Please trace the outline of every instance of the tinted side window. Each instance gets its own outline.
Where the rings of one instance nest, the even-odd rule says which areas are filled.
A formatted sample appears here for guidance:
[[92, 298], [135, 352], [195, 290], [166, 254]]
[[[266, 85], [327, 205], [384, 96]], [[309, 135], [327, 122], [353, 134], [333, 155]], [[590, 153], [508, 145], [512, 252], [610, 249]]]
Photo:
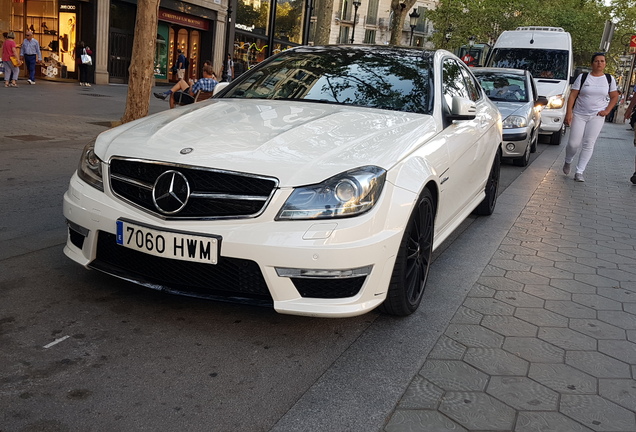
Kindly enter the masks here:
[[464, 68], [462, 68], [462, 73], [464, 77], [467, 91], [469, 92], [469, 96], [472, 101], [477, 101], [480, 97], [480, 93], [478, 89], [479, 87], [475, 81], [472, 75]]
[[443, 64], [443, 76], [442, 80], [443, 89], [443, 93], [446, 104], [449, 109], [452, 105], [452, 97], [459, 96], [470, 99], [470, 95], [465, 82], [461, 66], [453, 59], [446, 59]]

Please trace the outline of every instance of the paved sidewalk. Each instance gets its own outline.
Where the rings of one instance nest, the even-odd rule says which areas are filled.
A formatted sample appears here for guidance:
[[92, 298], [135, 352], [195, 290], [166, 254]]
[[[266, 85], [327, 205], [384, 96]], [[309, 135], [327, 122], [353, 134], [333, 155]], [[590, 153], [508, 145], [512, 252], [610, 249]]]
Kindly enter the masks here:
[[555, 159], [548, 150], [532, 164], [551, 163], [536, 182], [522, 174], [502, 196], [503, 201], [521, 195], [531, 187], [529, 199], [496, 251], [406, 390], [384, 428], [386, 432], [419, 431], [556, 431], [636, 431], [636, 187], [629, 182], [634, 166], [633, 136], [623, 124], [606, 124], [585, 175], [586, 183], [578, 183], [561, 173], [565, 144]]

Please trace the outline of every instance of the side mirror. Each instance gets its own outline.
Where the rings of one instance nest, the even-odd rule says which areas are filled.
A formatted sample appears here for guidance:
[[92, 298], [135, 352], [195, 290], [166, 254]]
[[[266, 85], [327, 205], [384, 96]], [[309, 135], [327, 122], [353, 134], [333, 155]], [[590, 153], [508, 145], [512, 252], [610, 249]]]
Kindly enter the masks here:
[[544, 96], [538, 96], [535, 102], [535, 106], [546, 106], [548, 103], [548, 99]]
[[213, 92], [213, 96], [215, 96], [222, 90], [230, 84], [227, 82], [221, 82], [216, 85]]
[[476, 105], [474, 101], [458, 96], [453, 96], [451, 104], [451, 113], [447, 116], [449, 120], [471, 120], [476, 118]]
[[570, 76], [569, 80], [569, 84], [572, 85], [576, 79], [576, 76]]

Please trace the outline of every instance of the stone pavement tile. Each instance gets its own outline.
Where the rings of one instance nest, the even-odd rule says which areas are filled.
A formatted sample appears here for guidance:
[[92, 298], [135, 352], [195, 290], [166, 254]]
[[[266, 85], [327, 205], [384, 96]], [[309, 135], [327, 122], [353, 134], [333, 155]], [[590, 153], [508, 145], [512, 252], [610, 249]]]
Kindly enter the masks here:
[[595, 319], [581, 319], [573, 318], [570, 319], [569, 328], [597, 339], [609, 339], [626, 340], [626, 334], [624, 329], [611, 325]]
[[557, 412], [520, 412], [518, 416], [514, 432], [592, 432], [592, 430], [580, 424]]
[[631, 364], [636, 364], [636, 346], [635, 341], [603, 340], [598, 341], [599, 351], [624, 362]]
[[421, 376], [445, 391], [483, 391], [486, 387], [489, 377], [484, 373], [476, 369], [465, 362], [461, 361], [443, 360], [427, 360], [418, 373]]
[[[597, 270], [597, 267], [586, 265], [582, 262], [582, 258], [576, 261], [578, 262], [555, 262], [554, 265], [558, 269], [569, 272], [571, 274], [585, 274], [583, 273], [592, 274], [596, 274]], [[574, 279], [572, 277], [567, 279]]]
[[573, 294], [571, 298], [573, 302], [589, 307], [598, 311], [597, 316], [600, 316], [601, 312], [600, 311], [622, 311], [622, 305], [620, 302], [603, 297], [596, 294]]
[[560, 280], [558, 279], [550, 282], [550, 286], [572, 293], [587, 293], [596, 294], [596, 287], [593, 285], [574, 280]]
[[597, 382], [596, 378], [565, 364], [537, 363], [532, 363], [529, 370], [528, 377], [560, 393], [585, 394], [595, 394], [597, 391]]
[[515, 419], [515, 410], [511, 408], [492, 397], [484, 393], [478, 392], [447, 392], [440, 405], [439, 411], [445, 414], [453, 420], [470, 430], [485, 431], [511, 431], [513, 427]]
[[532, 273], [544, 276], [550, 279], [561, 279], [570, 280], [574, 279], [574, 273], [565, 269], [559, 268], [555, 266], [533, 266], [531, 270]]
[[488, 277], [480, 276], [477, 282], [482, 285], [496, 290], [504, 290], [519, 291], [523, 290], [524, 285], [525, 284], [513, 281], [505, 277]]
[[488, 385], [486, 392], [501, 401], [517, 410], [526, 411], [556, 411], [559, 397], [558, 393], [526, 377], [515, 377], [493, 376]]
[[527, 248], [531, 249], [535, 251], [542, 251], [555, 252], [558, 250], [557, 246], [550, 243], [561, 243], [563, 247], [574, 247], [577, 245], [570, 242], [566, 242], [559, 239], [545, 239], [540, 241], [536, 241], [536, 237], [533, 241], [522, 241], [521, 246]]
[[473, 286], [467, 295], [467, 297], [486, 297], [490, 298], [494, 297], [496, 291], [489, 287], [477, 283], [473, 285]]
[[586, 426], [596, 431], [614, 431], [627, 432], [636, 430], [636, 420], [633, 411], [625, 409], [614, 403], [595, 395], [563, 395], [560, 404], [560, 412], [582, 423]]
[[636, 303], [636, 292], [625, 289], [615, 286], [607, 287], [597, 288], [597, 293], [602, 296], [624, 303]]
[[572, 294], [562, 290], [552, 287], [548, 285], [526, 285], [523, 290], [525, 293], [541, 298], [545, 300], [572, 300]]
[[384, 430], [387, 432], [446, 432], [450, 431], [459, 432], [467, 432], [467, 430], [437, 411], [415, 410], [404, 410], [398, 409], [393, 415]]
[[515, 245], [503, 244], [500, 247], [501, 250], [517, 255], [529, 255], [531, 256], [536, 254], [536, 251], [530, 248], [524, 247], [520, 245]]
[[617, 280], [599, 275], [579, 274], [575, 275], [575, 280], [592, 285], [596, 287], [613, 287], [617, 284]]
[[567, 351], [566, 356], [565, 363], [597, 378], [631, 378], [629, 365], [599, 352], [595, 351]]
[[599, 379], [599, 395], [629, 410], [636, 412], [636, 380], [632, 379]]
[[509, 291], [501, 290], [496, 293], [495, 298], [513, 306], [518, 307], [540, 308], [544, 306], [544, 300], [529, 294], [522, 292]]
[[626, 266], [625, 269], [620, 268], [618, 269], [598, 269], [598, 274], [603, 277], [617, 281], [626, 282], [636, 282], [636, 275], [630, 268]]
[[529, 271], [531, 267], [530, 265], [511, 259], [498, 259], [496, 260], [491, 260], [489, 265], [501, 269], [506, 270]]
[[547, 300], [545, 303], [545, 309], [570, 318], [596, 318], [596, 311], [593, 309], [571, 301]]
[[536, 336], [538, 329], [538, 327], [517, 318], [510, 316], [496, 316], [488, 315], [483, 318], [481, 325], [504, 336]]
[[623, 309], [626, 313], [630, 313], [631, 314], [636, 315], [636, 303], [633, 303], [629, 304], [629, 303], [623, 305]]
[[445, 391], [443, 390], [421, 376], [420, 375], [416, 375], [399, 402], [398, 409], [431, 409], [436, 410]]
[[455, 314], [451, 320], [451, 323], [458, 324], [470, 324], [479, 325], [484, 315], [471, 309], [470, 309], [463, 306], [460, 306]]
[[565, 355], [565, 350], [540, 340], [535, 337], [506, 337], [504, 342], [503, 349], [521, 358], [533, 363], [560, 363], [564, 361]]
[[597, 343], [596, 339], [590, 337], [582, 334], [570, 329], [565, 328], [547, 327], [541, 327], [538, 333], [538, 337], [543, 340], [557, 346], [567, 350], [597, 350]]
[[517, 308], [514, 313], [514, 316], [523, 320], [541, 327], [567, 327], [569, 321], [567, 317], [541, 308]]
[[464, 356], [464, 361], [469, 364], [490, 375], [526, 376], [528, 370], [529, 362], [500, 348], [483, 348], [468, 348]]
[[[527, 256], [529, 255], [515, 256], [514, 259], [515, 261], [519, 261], [528, 265], [533, 266], [551, 266], [556, 265], [554, 260], [544, 257], [540, 256], [543, 252], [538, 252], [536, 256]], [[574, 259], [572, 257], [572, 262]], [[558, 253], [559, 252], [553, 252]]]
[[510, 279], [518, 282], [524, 284], [547, 284], [551, 281], [549, 278], [541, 275], [529, 272], [509, 271], [506, 275], [506, 279]]
[[543, 258], [553, 261], [558, 262], [576, 262], [576, 257], [559, 251], [553, 252], [539, 251], [536, 256]]
[[627, 333], [627, 337], [628, 341], [632, 342], [636, 342], [636, 330], [628, 330]]
[[592, 258], [596, 257], [596, 252], [591, 251], [579, 248], [568, 248], [564, 247], [558, 249], [558, 252], [577, 258]]
[[483, 276], [486, 276], [501, 277], [505, 276], [506, 270], [503, 269], [489, 264], [485, 267], [483, 272], [482, 273]]
[[501, 347], [503, 343], [503, 336], [477, 325], [450, 324], [447, 328], [444, 334], [450, 338], [462, 344], [467, 347]]
[[636, 315], [632, 313], [624, 312], [620, 310], [599, 310], [597, 314], [598, 319], [604, 322], [620, 327], [624, 329], [632, 330], [636, 330]]
[[463, 304], [466, 307], [474, 310], [485, 315], [511, 315], [515, 312], [513, 306], [499, 300], [492, 298], [472, 298], [467, 298]]
[[[599, 256], [593, 257], [578, 258], [577, 263], [588, 266], [595, 269], [602, 268], [618, 268], [617, 263], [611, 262], [604, 258], [601, 258], [599, 253]], [[604, 257], [617, 256], [616, 254], [603, 254]]]
[[[608, 261], [606, 260], [611, 259], [613, 264], [617, 266], [621, 264], [636, 265], [636, 259], [628, 257], [628, 256], [620, 251], [617, 251], [617, 254], [598, 254], [597, 258], [601, 260]], [[628, 251], [629, 255], [633, 251]]]
[[429, 354], [428, 358], [434, 359], [461, 360], [466, 350], [465, 346], [444, 335], [442, 335], [437, 342]]

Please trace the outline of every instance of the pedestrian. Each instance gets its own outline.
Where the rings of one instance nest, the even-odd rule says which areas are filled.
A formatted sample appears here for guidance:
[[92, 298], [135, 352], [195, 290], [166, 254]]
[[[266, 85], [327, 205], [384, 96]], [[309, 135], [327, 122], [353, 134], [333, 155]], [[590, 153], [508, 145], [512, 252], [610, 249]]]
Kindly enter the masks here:
[[[629, 105], [626, 110], [624, 117], [625, 120], [630, 119], [635, 117], [636, 111], [636, 86], [634, 86], [634, 93], [632, 97]], [[636, 155], [635, 158], [635, 173], [631, 176], [630, 181], [636, 185]], [[636, 149], [636, 131], [632, 126], [632, 130], [634, 130], [634, 146]]]
[[207, 65], [203, 67], [203, 78], [200, 79], [193, 83], [191, 79], [188, 84], [185, 80], [181, 79], [169, 90], [163, 93], [154, 93], [154, 96], [160, 99], [164, 100], [169, 97], [170, 108], [174, 108], [176, 104], [185, 105], [193, 103], [195, 99], [197, 92], [201, 91], [206, 92], [213, 92], [218, 83], [214, 77], [214, 74], [212, 66]]
[[231, 82], [234, 77], [234, 63], [230, 54], [227, 54], [227, 58], [225, 64], [224, 62], [223, 77], [224, 81], [229, 82], [227, 83]]
[[42, 62], [42, 56], [39, 42], [33, 37], [33, 33], [31, 30], [27, 30], [25, 34], [25, 38], [22, 44], [20, 52], [20, 58], [24, 60], [28, 74], [27, 82], [33, 86], [35, 83], [35, 73], [36, 63]]
[[[571, 126], [563, 170], [564, 174], [569, 175], [575, 155], [580, 151], [579, 157], [574, 176], [574, 180], [578, 182], [585, 182], [583, 174], [593, 153], [595, 143], [603, 127], [605, 118], [612, 110], [618, 99], [618, 93], [615, 79], [611, 76], [605, 74], [606, 60], [604, 53], [594, 53], [591, 60], [592, 72], [580, 74], [572, 85], [565, 118], [565, 124]], [[606, 101], [609, 93], [609, 103]]]
[[187, 67], [187, 60], [181, 49], [178, 49], [178, 55], [176, 64], [177, 72], [177, 76], [179, 80], [183, 80], [185, 78], [185, 74]]
[[[4, 75], [5, 87], [17, 87], [17, 81], [19, 73], [19, 57], [14, 39], [15, 39], [15, 35], [13, 31], [8, 31], [5, 41], [2, 48], [2, 59], [4, 66]], [[13, 57], [18, 63], [16, 66], [10, 57]]]
[[92, 58], [90, 63], [85, 63], [82, 56], [87, 55], [91, 57], [93, 53], [91, 49], [82, 41], [76, 46], [76, 54], [75, 56], [79, 71], [79, 76], [80, 86], [92, 87], [89, 81], [89, 68], [92, 63]]

